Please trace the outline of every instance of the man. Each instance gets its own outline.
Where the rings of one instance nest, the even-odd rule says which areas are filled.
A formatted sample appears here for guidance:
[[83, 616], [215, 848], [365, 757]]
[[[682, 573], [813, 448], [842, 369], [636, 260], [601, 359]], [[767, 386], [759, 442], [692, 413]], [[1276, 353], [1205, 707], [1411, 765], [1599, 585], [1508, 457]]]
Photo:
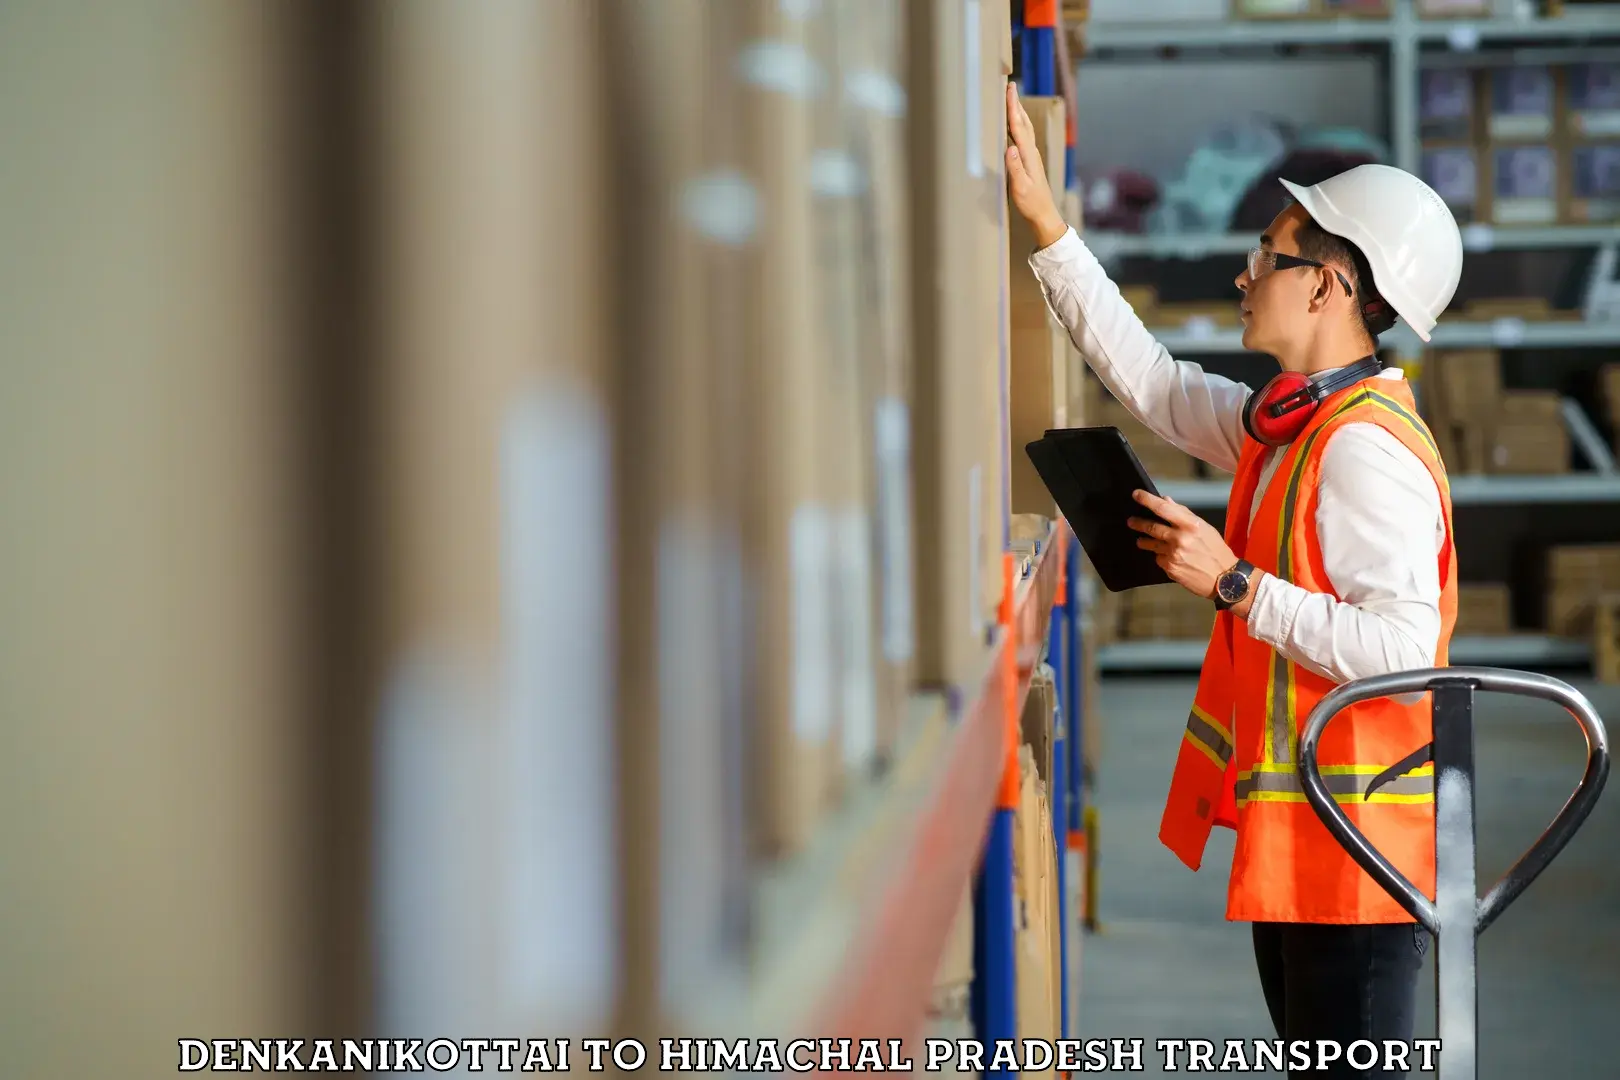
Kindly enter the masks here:
[[[1383, 166], [1361, 166], [1309, 189], [1288, 185], [1296, 201], [1273, 221], [1238, 277], [1245, 348], [1272, 355], [1282, 364], [1281, 385], [1261, 392], [1174, 359], [1155, 341], [1056, 208], [1027, 115], [1009, 86], [1008, 190], [1040, 245], [1030, 262], [1056, 315], [1108, 390], [1161, 438], [1235, 476], [1223, 534], [1183, 506], [1139, 491], [1137, 499], [1161, 521], [1131, 520], [1171, 579], [1219, 608], [1161, 826], [1161, 840], [1195, 871], [1214, 823], [1237, 829], [1226, 917], [1251, 922], [1262, 991], [1278, 1034], [1289, 1040], [1411, 1039], [1425, 933], [1337, 844], [1305, 801], [1297, 770], [1297, 739], [1313, 705], [1336, 684], [1373, 675], [1444, 665], [1457, 607], [1449, 489], [1443, 466], [1401, 373], [1376, 363], [1376, 334], [1400, 316], [1425, 340], [1456, 289], [1463, 250], [1455, 221], [1435, 193], [1409, 174]], [[1431, 737], [1427, 698], [1354, 705], [1334, 719], [1318, 748], [1321, 772], [1354, 823], [1423, 891], [1434, 894], [1433, 765], [1416, 765]], [[1341, 1061], [1338, 1076], [1389, 1075], [1356, 1071]]]

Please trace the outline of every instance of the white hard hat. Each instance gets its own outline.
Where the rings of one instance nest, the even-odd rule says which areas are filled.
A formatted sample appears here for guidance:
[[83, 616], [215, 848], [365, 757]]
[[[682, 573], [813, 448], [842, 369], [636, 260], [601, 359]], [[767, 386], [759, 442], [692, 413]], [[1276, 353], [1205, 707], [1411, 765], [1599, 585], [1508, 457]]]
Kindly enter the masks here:
[[1439, 316], [1452, 300], [1460, 280], [1463, 250], [1460, 231], [1450, 209], [1432, 188], [1408, 172], [1378, 163], [1357, 166], [1309, 188], [1281, 180], [1308, 215], [1324, 230], [1357, 246], [1371, 267], [1374, 288], [1426, 343]]

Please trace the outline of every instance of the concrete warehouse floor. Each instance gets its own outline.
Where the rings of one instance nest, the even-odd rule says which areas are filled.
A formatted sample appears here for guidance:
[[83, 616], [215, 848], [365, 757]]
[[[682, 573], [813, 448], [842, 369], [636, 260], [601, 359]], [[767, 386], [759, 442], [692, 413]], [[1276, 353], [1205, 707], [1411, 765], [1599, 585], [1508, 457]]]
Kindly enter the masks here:
[[[1217, 829], [1202, 872], [1191, 874], [1157, 841], [1157, 828], [1175, 754], [1195, 684], [1190, 678], [1105, 679], [1101, 686], [1102, 749], [1094, 798], [1100, 826], [1099, 899], [1100, 932], [1085, 938], [1079, 998], [1081, 1037], [1144, 1037], [1147, 1075], [1159, 1073], [1158, 1038], [1274, 1038], [1256, 975], [1248, 926], [1224, 922], [1224, 899], [1233, 833]], [[1590, 1078], [1620, 1076], [1611, 1027], [1620, 1019], [1620, 776], [1613, 776], [1587, 824], [1553, 864], [1480, 939], [1481, 1080], [1529, 1077]], [[1572, 792], [1584, 765], [1585, 745], [1578, 727], [1556, 705], [1536, 700], [1481, 695], [1476, 713], [1480, 891], [1484, 891], [1530, 845]], [[1592, 702], [1606, 722], [1612, 749], [1620, 735], [1620, 688], [1569, 678]], [[1419, 1037], [1434, 1037], [1433, 949], [1420, 988]]]

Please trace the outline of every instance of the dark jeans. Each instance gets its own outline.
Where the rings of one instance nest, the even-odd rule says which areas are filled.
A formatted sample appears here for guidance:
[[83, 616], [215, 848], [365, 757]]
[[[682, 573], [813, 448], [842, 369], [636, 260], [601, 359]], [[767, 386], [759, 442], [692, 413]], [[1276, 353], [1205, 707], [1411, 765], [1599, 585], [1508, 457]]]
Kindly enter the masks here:
[[[1256, 923], [1253, 927], [1253, 941], [1262, 989], [1277, 1035], [1286, 1040], [1333, 1040], [1346, 1048], [1356, 1040], [1370, 1040], [1382, 1048], [1383, 1041], [1413, 1039], [1417, 985], [1429, 934], [1415, 923], [1376, 925], [1339, 925]], [[1358, 1078], [1406, 1076], [1406, 1070], [1384, 1071], [1382, 1052], [1376, 1069], [1358, 1071], [1341, 1058], [1328, 1071], [1308, 1073], [1315, 1077]]]

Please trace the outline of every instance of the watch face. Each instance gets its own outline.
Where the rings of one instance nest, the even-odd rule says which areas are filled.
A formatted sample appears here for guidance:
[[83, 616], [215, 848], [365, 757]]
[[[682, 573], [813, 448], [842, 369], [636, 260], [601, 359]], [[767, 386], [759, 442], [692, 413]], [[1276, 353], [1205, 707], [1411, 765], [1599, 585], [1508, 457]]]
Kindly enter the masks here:
[[1247, 576], [1237, 571], [1228, 571], [1218, 579], [1217, 590], [1222, 600], [1228, 603], [1236, 603], [1244, 598], [1247, 588]]

